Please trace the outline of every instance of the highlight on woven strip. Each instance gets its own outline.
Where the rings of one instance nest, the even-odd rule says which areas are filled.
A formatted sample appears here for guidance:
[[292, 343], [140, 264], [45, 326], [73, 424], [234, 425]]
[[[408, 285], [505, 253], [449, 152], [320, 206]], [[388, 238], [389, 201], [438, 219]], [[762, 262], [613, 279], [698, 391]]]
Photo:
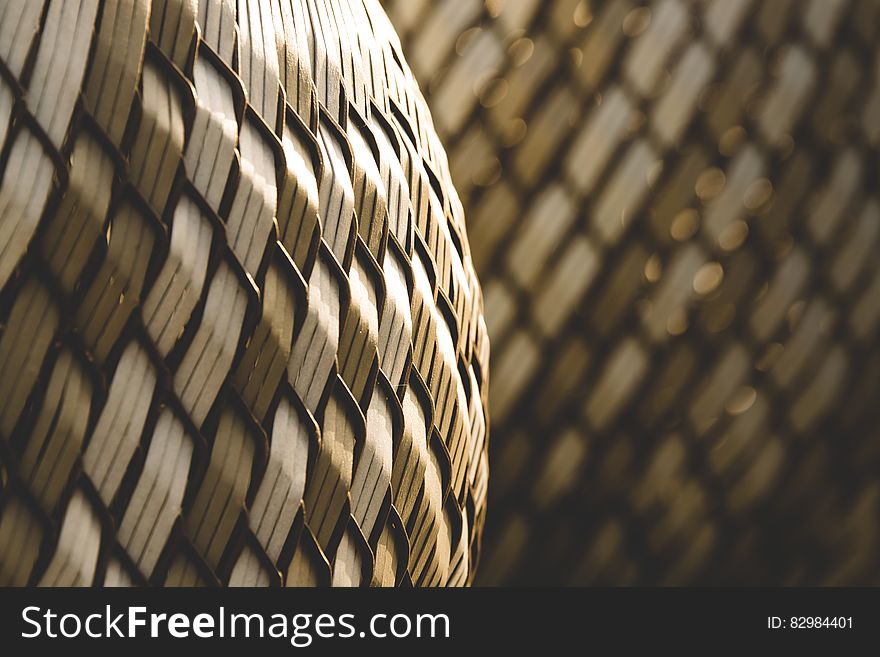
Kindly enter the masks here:
[[486, 503], [488, 340], [461, 208], [426, 107], [383, 10], [372, 0], [1, 0], [0, 5], [0, 585], [462, 585], [473, 579]]
[[552, 0], [384, 0], [434, 117], [468, 220], [473, 256], [483, 284], [493, 359], [490, 513], [478, 581], [490, 583], [650, 584], [665, 583], [880, 583], [880, 434], [878, 430], [880, 286], [880, 4], [875, 0]]

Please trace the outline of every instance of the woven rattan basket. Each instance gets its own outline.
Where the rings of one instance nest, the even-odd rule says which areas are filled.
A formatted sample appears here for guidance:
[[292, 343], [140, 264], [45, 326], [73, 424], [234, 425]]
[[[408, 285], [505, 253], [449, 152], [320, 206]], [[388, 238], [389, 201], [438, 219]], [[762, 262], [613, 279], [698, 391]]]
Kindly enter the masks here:
[[494, 583], [880, 583], [880, 443], [878, 439], [880, 283], [880, 4], [875, 0], [552, 0], [387, 0], [386, 7], [434, 115], [467, 216], [473, 256], [483, 284], [493, 361], [490, 509], [479, 581]]
[[399, 50], [398, 40], [377, 2], [352, 0], [1, 0], [0, 16], [0, 584], [97, 585], [465, 584], [472, 579], [486, 503], [488, 341], [461, 208], [424, 102]]

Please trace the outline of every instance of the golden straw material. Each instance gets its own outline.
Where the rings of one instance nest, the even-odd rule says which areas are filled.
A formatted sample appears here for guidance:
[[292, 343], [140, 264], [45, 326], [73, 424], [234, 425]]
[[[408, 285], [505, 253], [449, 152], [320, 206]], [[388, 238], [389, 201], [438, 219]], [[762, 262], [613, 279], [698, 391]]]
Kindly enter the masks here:
[[385, 15], [373, 0], [1, 0], [0, 16], [0, 585], [462, 585], [473, 579], [487, 495], [487, 415], [488, 341], [462, 213], [432, 121]]
[[480, 581], [492, 583], [645, 584], [690, 583], [880, 584], [880, 351], [877, 347], [880, 303], [880, 3], [875, 0], [486, 0], [386, 0], [385, 5], [428, 100], [468, 217], [473, 254], [485, 291], [487, 321], [493, 345], [493, 475]]

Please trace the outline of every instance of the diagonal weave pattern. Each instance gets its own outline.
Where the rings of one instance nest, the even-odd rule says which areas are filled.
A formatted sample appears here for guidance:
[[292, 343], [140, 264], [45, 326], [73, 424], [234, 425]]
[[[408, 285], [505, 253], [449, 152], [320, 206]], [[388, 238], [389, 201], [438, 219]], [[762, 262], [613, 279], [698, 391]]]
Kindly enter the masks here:
[[473, 578], [486, 502], [488, 341], [460, 205], [428, 112], [381, 7], [369, 0], [0, 0], [0, 584], [79, 585], [461, 585]]
[[467, 213], [475, 263], [483, 284], [493, 355], [493, 479], [481, 581], [494, 583], [880, 583], [880, 438], [878, 434], [880, 287], [880, 176], [880, 4], [875, 0], [438, 0], [385, 0], [385, 5], [431, 108]]

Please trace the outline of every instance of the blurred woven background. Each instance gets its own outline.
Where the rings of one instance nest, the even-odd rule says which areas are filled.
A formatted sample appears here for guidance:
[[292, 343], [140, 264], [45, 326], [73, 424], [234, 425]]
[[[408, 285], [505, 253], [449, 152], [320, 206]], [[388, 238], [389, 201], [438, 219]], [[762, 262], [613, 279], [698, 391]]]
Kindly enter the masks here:
[[878, 440], [880, 281], [878, 179], [880, 130], [880, 4], [875, 0], [660, 0], [656, 2], [563, 0], [386, 0], [385, 4], [433, 113], [466, 213], [474, 258], [483, 284], [493, 354], [490, 506], [479, 577], [482, 583], [616, 584], [695, 583], [880, 583]]

